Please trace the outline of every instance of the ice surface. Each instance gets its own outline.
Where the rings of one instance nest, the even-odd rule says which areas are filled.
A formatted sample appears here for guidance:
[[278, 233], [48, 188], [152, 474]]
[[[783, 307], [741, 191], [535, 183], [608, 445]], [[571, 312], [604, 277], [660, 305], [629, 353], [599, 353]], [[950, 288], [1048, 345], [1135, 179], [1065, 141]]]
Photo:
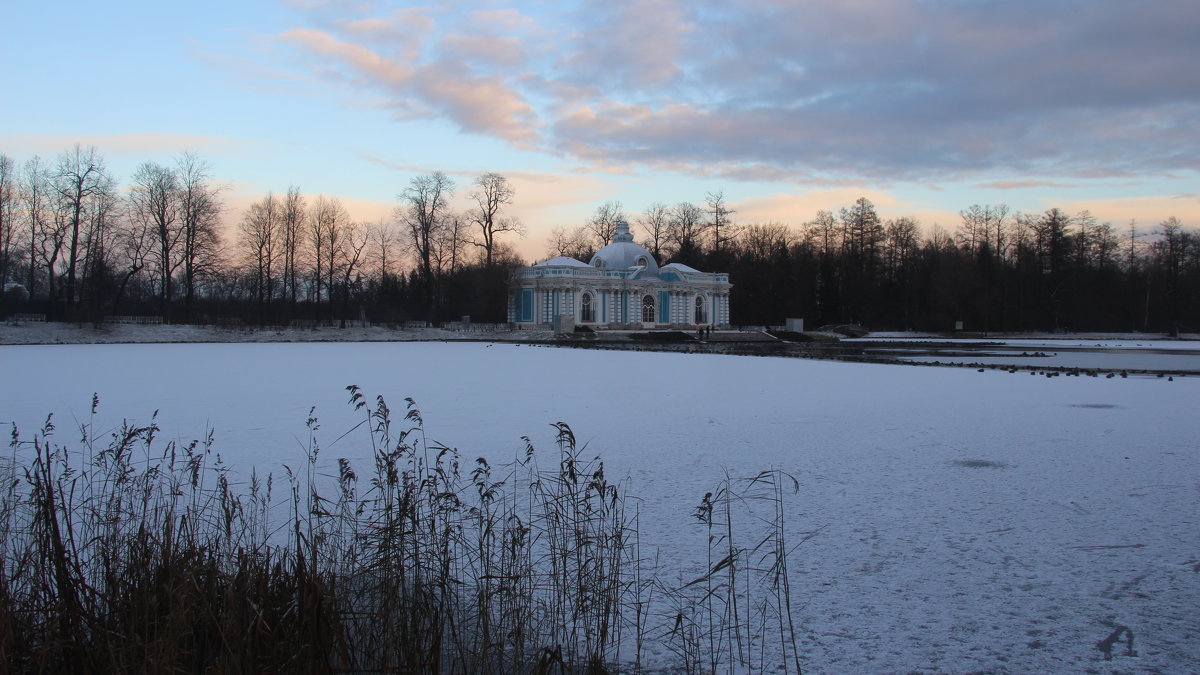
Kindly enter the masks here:
[[[419, 402], [431, 437], [497, 464], [523, 451], [522, 435], [530, 435], [541, 453], [553, 450], [551, 421], [567, 421], [591, 453], [603, 455], [609, 478], [629, 477], [630, 493], [641, 497], [642, 546], [659, 545], [667, 562], [695, 572], [705, 533], [689, 514], [726, 471], [739, 476], [778, 466], [800, 479], [790, 518], [791, 538], [824, 527], [791, 558], [804, 665], [808, 672], [1190, 672], [1200, 663], [1197, 610], [1200, 606], [1200, 379], [1036, 377], [1026, 373], [712, 355], [578, 350], [514, 345], [451, 343], [308, 343], [0, 346], [0, 421], [17, 423], [26, 438], [54, 411], [60, 443], [74, 442], [73, 419], [87, 421], [93, 391], [101, 396], [97, 429], [114, 429], [124, 416], [145, 422], [156, 408], [166, 436], [189, 441], [213, 427], [222, 458], [242, 469], [300, 463], [309, 407], [316, 406], [325, 463], [344, 455], [364, 466], [370, 450], [343, 434], [362, 419], [346, 405], [345, 385], [356, 384], [400, 410], [407, 395]], [[1127, 657], [1120, 645], [1109, 662], [1095, 645], [1120, 625], [1133, 630], [1137, 657]], [[665, 666], [670, 653], [651, 650]]]

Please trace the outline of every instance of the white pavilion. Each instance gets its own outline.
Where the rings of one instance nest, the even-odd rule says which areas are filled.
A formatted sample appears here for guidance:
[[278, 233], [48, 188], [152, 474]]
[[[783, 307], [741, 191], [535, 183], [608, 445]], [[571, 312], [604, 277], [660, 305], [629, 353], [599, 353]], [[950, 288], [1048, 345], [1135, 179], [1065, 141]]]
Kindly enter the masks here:
[[534, 265], [518, 269], [513, 275], [508, 308], [508, 322], [522, 324], [551, 324], [557, 316], [572, 316], [575, 324], [595, 327], [640, 329], [661, 327], [692, 328], [699, 326], [728, 326], [730, 281], [727, 273], [706, 273], [678, 263], [659, 266], [650, 252], [634, 242], [627, 222], [619, 222], [612, 242], [599, 250], [588, 263], [568, 257], [556, 257]]

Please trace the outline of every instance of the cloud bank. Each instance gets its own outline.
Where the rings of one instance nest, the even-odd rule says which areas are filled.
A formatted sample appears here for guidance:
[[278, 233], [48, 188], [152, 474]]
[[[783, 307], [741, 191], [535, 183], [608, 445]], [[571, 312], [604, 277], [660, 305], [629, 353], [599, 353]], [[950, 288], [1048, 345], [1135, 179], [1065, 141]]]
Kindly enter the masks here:
[[752, 0], [735, 4], [703, 0], [637, 0], [626, 3], [582, 1], [561, 7], [535, 2], [502, 11], [464, 6], [418, 9], [367, 3], [333, 12], [319, 3], [306, 3], [295, 26], [278, 34], [308, 77], [345, 84], [344, 96], [383, 101], [398, 117], [447, 119], [464, 131], [555, 154], [599, 168], [646, 167], [746, 180], [855, 181], [1049, 177], [1055, 181], [1200, 171], [1200, 5], [1193, 0], [829, 0]]

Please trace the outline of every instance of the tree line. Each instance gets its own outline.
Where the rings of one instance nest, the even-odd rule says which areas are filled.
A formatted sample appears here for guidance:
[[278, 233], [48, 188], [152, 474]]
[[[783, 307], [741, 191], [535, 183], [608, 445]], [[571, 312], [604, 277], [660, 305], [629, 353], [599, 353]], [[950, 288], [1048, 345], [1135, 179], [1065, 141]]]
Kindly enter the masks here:
[[787, 317], [805, 318], [809, 325], [857, 324], [876, 329], [949, 331], [961, 324], [965, 331], [1151, 331], [1175, 333], [1200, 330], [1200, 233], [1171, 217], [1148, 229], [1133, 221], [1118, 228], [1085, 212], [1070, 214], [1056, 207], [1040, 213], [1015, 212], [1004, 204], [973, 205], [961, 211], [954, 231], [935, 225], [925, 228], [913, 217], [882, 218], [868, 198], [836, 210], [822, 210], [798, 227], [779, 223], [737, 224], [723, 192], [707, 193], [704, 203], [653, 204], [631, 218], [618, 202], [603, 203], [585, 225], [553, 229], [546, 254], [586, 259], [611, 240], [617, 221], [635, 222], [640, 242], [662, 262], [679, 262], [702, 270], [730, 272], [732, 321], [745, 325], [779, 325]]
[[[506, 281], [511, 270], [522, 263], [504, 237], [525, 232], [521, 222], [507, 213], [516, 193], [506, 177], [489, 171], [473, 179], [466, 193], [472, 208], [452, 210], [455, 182], [441, 172], [416, 176], [400, 194], [392, 218], [373, 222], [354, 219], [339, 198], [304, 194], [298, 187], [264, 195], [237, 214], [228, 214], [223, 198], [225, 187], [215, 180], [207, 162], [187, 152], [171, 163], [144, 162], [122, 190], [95, 148], [75, 147], [49, 162], [35, 156], [18, 167], [14, 159], [0, 153], [0, 280], [4, 288], [2, 314], [41, 313], [51, 320], [98, 321], [113, 315], [158, 316], [164, 323], [339, 324], [357, 320], [393, 323], [412, 320], [437, 321], [468, 315], [483, 321], [504, 321], [506, 309]], [[221, 226], [226, 214], [235, 225], [227, 231]]]
[[[239, 213], [228, 215], [221, 186], [203, 159], [186, 152], [169, 164], [143, 162], [123, 189], [95, 149], [76, 146], [49, 162], [35, 156], [21, 164], [0, 153], [0, 276], [4, 314], [41, 313], [53, 320], [98, 321], [109, 315], [153, 315], [165, 322], [255, 324], [444, 321], [467, 315], [480, 322], [505, 321], [508, 278], [521, 261], [508, 238], [525, 233], [522, 223], [508, 213], [517, 195], [505, 176], [489, 171], [465, 186], [467, 209], [452, 208], [457, 184], [442, 171], [416, 176], [400, 191], [392, 217], [372, 222], [354, 219], [337, 197], [306, 194], [296, 187], [262, 196]], [[909, 216], [884, 220], [866, 197], [837, 210], [821, 211], [798, 227], [779, 223], [739, 224], [723, 191], [707, 193], [702, 203], [652, 204], [632, 216], [615, 200], [601, 204], [585, 223], [551, 230], [545, 255], [587, 259], [613, 238], [619, 221], [632, 222], [640, 242], [660, 261], [731, 274], [733, 322], [745, 325], [777, 325], [786, 317], [803, 317], [810, 325], [852, 323], [878, 329], [951, 330], [960, 322], [967, 331], [1085, 330], [1178, 332], [1200, 330], [1200, 235], [1173, 217], [1148, 228], [1133, 222], [1118, 227], [1083, 212], [1071, 214], [1055, 207], [1040, 213], [1015, 212], [1003, 204], [969, 206], [953, 229], [925, 227]], [[221, 225], [227, 214], [236, 225], [227, 231]]]

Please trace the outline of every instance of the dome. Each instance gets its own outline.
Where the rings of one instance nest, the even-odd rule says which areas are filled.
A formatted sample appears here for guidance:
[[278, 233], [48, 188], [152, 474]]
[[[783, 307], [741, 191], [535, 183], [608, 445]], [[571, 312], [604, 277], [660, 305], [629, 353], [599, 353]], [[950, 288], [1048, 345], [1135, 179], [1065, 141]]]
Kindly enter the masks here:
[[657, 277], [659, 273], [659, 267], [652, 254], [645, 248], [633, 242], [633, 237], [629, 230], [628, 222], [620, 221], [616, 227], [616, 232], [611, 243], [600, 249], [591, 259], [591, 265], [598, 268], [609, 269], [626, 269], [634, 267], [644, 267], [643, 276]]

